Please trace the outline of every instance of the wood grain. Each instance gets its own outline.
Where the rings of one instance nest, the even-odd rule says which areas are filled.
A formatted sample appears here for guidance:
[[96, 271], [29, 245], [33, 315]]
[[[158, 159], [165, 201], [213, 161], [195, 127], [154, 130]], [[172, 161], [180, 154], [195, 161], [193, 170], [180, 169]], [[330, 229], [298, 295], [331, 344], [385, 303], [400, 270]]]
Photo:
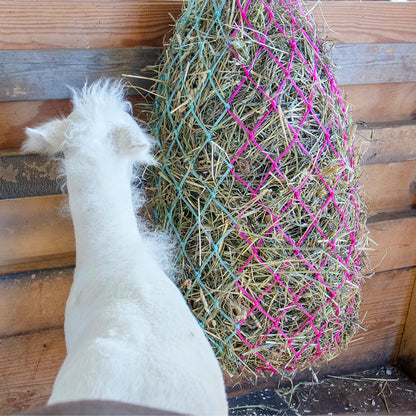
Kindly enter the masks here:
[[372, 222], [368, 224], [370, 232], [370, 237], [377, 245], [372, 245], [369, 257], [373, 273], [415, 266], [416, 264], [415, 238], [416, 232], [416, 216], [414, 211], [407, 213], [405, 212], [386, 216], [382, 215], [373, 217]]
[[63, 219], [60, 215], [59, 208], [64, 200], [64, 196], [60, 195], [19, 199], [1, 200], [0, 205], [0, 215], [2, 226], [0, 230], [0, 274], [6, 274], [51, 267], [65, 266], [74, 264], [75, 256], [75, 245], [72, 224], [70, 220]]
[[[72, 106], [69, 99], [62, 100], [21, 101], [17, 102], [0, 102], [0, 149], [19, 149], [25, 137], [24, 131], [25, 127], [34, 127], [56, 117], [66, 116], [70, 113]], [[143, 110], [136, 105], [140, 102], [144, 102], [140, 96], [129, 96], [128, 98], [133, 104], [133, 115], [141, 119]]]
[[[411, 120], [385, 123], [385, 113], [397, 111], [395, 104], [406, 105], [406, 101], [409, 106], [406, 111], [410, 117], [413, 107], [416, 115], [416, 99], [412, 95], [413, 91], [416, 97], [416, 83], [404, 84], [382, 84], [387, 87], [389, 92], [395, 92], [393, 101], [387, 100], [379, 119], [375, 120], [379, 124], [366, 126], [360, 125], [356, 135], [359, 142], [358, 147], [363, 155], [363, 163], [382, 163], [416, 159], [416, 122]], [[69, 115], [71, 107], [69, 100], [53, 100], [49, 101], [36, 101], [6, 102], [0, 103], [0, 150], [11, 149], [19, 149], [24, 138], [24, 128], [28, 126], [32, 127], [56, 117]], [[374, 91], [375, 84], [368, 86], [358, 86], [358, 90], [362, 90], [363, 103], [358, 102], [355, 110], [352, 114], [356, 120], [360, 120], [357, 116], [365, 112], [371, 115], [372, 108], [375, 112], [380, 110], [379, 103], [374, 101], [373, 106], [369, 108], [364, 106], [369, 103], [364, 98]], [[130, 98], [134, 105], [135, 115], [139, 118], [143, 117], [138, 101], [135, 96]], [[400, 88], [390, 88], [391, 85]]]
[[[68, 86], [74, 88], [81, 88], [87, 80], [91, 82], [102, 77], [120, 77], [124, 74], [140, 74], [145, 67], [154, 63], [161, 50], [157, 48], [111, 48], [113, 49], [75, 50], [35, 50], [3, 51], [0, 55], [0, 65], [4, 76], [0, 78], [0, 101], [50, 100], [59, 99], [67, 99], [72, 95]], [[136, 79], [135, 85], [138, 87], [149, 88], [152, 82], [142, 79]], [[132, 88], [131, 93], [136, 92]]]
[[[70, 98], [70, 86], [78, 88], [83, 86], [86, 80], [92, 81], [101, 77], [119, 77], [123, 74], [140, 74], [149, 65], [153, 65], [162, 50], [158, 48], [140, 48], [120, 48], [85, 50], [80, 49], [62, 50], [37, 50], [3, 51], [0, 55], [0, 64], [5, 77], [0, 79], [0, 101], [49, 100]], [[416, 81], [416, 43], [391, 43], [389, 44], [352, 44], [336, 45], [333, 52], [335, 65], [338, 69], [334, 72], [340, 85], [372, 84], [387, 83], [404, 83]], [[134, 85], [148, 90], [153, 82], [143, 79], [136, 79]]]
[[64, 315], [65, 305], [72, 282], [73, 272], [73, 267], [66, 268], [47, 270], [4, 276], [0, 278], [0, 296], [2, 300], [0, 303], [0, 338], [56, 327], [62, 327], [64, 323]]
[[20, 147], [24, 138], [24, 131], [25, 127], [29, 126], [33, 127], [46, 121], [64, 115], [68, 115], [71, 108], [70, 100], [47, 100], [45, 101], [0, 102], [0, 149], [15, 149]]
[[34, 154], [26, 155], [14, 155], [0, 156], [0, 199], [7, 199], [62, 194], [62, 189], [59, 183], [64, 184], [63, 178], [57, 179], [58, 175], [59, 165], [58, 161], [51, 161], [48, 157]]
[[140, 0], [136, 1], [126, 0], [76, 0], [66, 1], [42, 0], [34, 2], [29, 0], [7, 0], [0, 2], [0, 49], [47, 49], [70, 48], [95, 48], [147, 46], [161, 46], [165, 34], [169, 31], [172, 20], [171, 14], [176, 17], [180, 12], [182, 5], [181, 1]]
[[384, 123], [377, 125], [365, 127], [359, 126], [356, 137], [357, 140], [356, 149], [362, 156], [362, 163], [365, 164], [391, 163], [416, 159], [416, 122], [411, 121], [407, 122]]
[[[318, 374], [320, 378], [327, 374], [344, 374], [349, 371], [390, 363], [395, 353], [403, 328], [412, 288], [415, 280], [416, 269], [405, 269], [391, 272], [376, 274], [371, 280], [367, 280], [363, 287], [363, 299], [361, 307], [361, 316], [365, 318], [363, 325], [367, 331], [360, 331], [347, 350], [343, 352], [336, 358], [326, 364], [322, 364]], [[58, 327], [0, 339], [0, 414], [8, 414], [44, 404], [49, 396], [54, 379], [66, 354], [63, 329]], [[230, 395], [238, 394], [245, 378], [235, 376], [231, 379], [227, 379], [227, 389]], [[276, 377], [268, 380], [275, 386], [277, 382]], [[253, 389], [253, 385], [249, 385], [248, 389]], [[304, 377], [310, 379], [309, 373]]]
[[53, 382], [66, 354], [63, 328], [57, 328], [14, 337], [0, 339], [0, 414], [5, 415], [26, 410], [32, 407], [44, 405], [51, 394]]
[[402, 371], [414, 380], [416, 379], [416, 282], [413, 287], [413, 291], [407, 312], [407, 316], [401, 344], [398, 352], [397, 361]]
[[[0, 275], [48, 268], [69, 266], [75, 264], [75, 245], [72, 224], [69, 219], [65, 220], [59, 215], [59, 207], [64, 199], [64, 195], [53, 195], [49, 196], [4, 200], [0, 201], [0, 216], [2, 223], [0, 230]], [[370, 259], [373, 273], [416, 265], [416, 254], [414, 250], [414, 237], [416, 233], [416, 217], [414, 211], [400, 213], [396, 216], [374, 216], [369, 224], [370, 238], [376, 242], [377, 246], [371, 246]]]
[[374, 84], [364, 85], [348, 85], [341, 88], [346, 93], [346, 101], [351, 104], [352, 116], [355, 122], [375, 123], [386, 122], [390, 122], [400, 120], [412, 120], [416, 119], [416, 82], [411, 82], [407, 83]]
[[414, 205], [416, 205], [416, 160], [411, 160], [402, 162], [365, 165], [360, 180], [364, 193], [369, 211], [376, 213], [394, 211], [402, 211], [410, 209]]
[[[369, 211], [377, 213], [395, 210], [406, 210], [416, 203], [416, 160], [406, 160], [401, 162], [371, 164], [363, 166], [363, 170], [360, 180]], [[0, 199], [22, 198], [62, 194], [63, 188], [59, 185], [65, 182], [64, 177], [57, 178], [59, 163], [55, 161], [50, 161], [47, 157], [35, 154], [25, 155], [8, 154], [0, 155]], [[387, 147], [384, 154], [379, 154], [380, 158], [396, 157], [388, 152], [392, 149]], [[374, 138], [368, 145], [370, 154], [374, 154], [371, 144], [375, 142]], [[412, 142], [412, 151], [414, 146]]]
[[412, 82], [416, 81], [416, 43], [388, 43], [366, 44], [351, 44], [335, 45], [333, 52], [333, 58], [336, 65], [335, 75], [339, 85], [370, 84], [401, 82]]
[[398, 42], [414, 42], [416, 38], [416, 8], [410, 3], [395, 3], [384, 1], [358, 1], [324, 1], [314, 9], [314, 16], [318, 24], [322, 29], [328, 38], [338, 43], [375, 43]]
[[50, 254], [29, 259], [22, 259], [18, 264], [10, 265], [0, 266], [0, 275], [6, 275], [14, 273], [19, 273], [29, 271], [35, 271], [43, 269], [51, 269], [63, 267], [71, 267], [75, 265], [75, 252], [64, 253], [61, 252], [57, 254]]
[[[92, 0], [77, 0], [65, 1], [43, 0], [34, 2], [29, 0], [5, 0], [0, 3], [0, 49], [46, 49], [69, 48], [94, 48], [148, 46], [162, 46], [163, 39], [170, 30], [173, 23], [171, 16], [176, 17], [180, 14], [183, 2], [179, 0], [141, 0], [137, 1], [123, 0], [103, 0], [99, 2]], [[413, 42], [416, 38], [416, 10], [410, 3], [325, 1], [313, 10], [313, 14], [324, 35], [336, 42], [345, 43], [405, 42]], [[306, 7], [313, 7], [315, 2], [309, 2]]]

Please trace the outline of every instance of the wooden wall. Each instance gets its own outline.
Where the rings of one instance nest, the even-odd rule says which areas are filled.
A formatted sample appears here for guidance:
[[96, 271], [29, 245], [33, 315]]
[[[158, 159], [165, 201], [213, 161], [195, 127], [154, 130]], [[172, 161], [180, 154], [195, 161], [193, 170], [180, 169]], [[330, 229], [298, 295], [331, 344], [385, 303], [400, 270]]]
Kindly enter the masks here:
[[[107, 0], [98, 2], [90, 0], [54, 1], [7, 0], [0, 2], [0, 345], [0, 414], [6, 414], [44, 404], [51, 390], [52, 383], [65, 354], [63, 330], [64, 306], [71, 282], [74, 259], [74, 238], [71, 222], [60, 214], [60, 206], [65, 198], [56, 182], [56, 165], [37, 155], [20, 156], [18, 149], [23, 139], [23, 128], [71, 111], [65, 84], [82, 85], [87, 74], [90, 80], [100, 75], [120, 75], [124, 73], [141, 73], [141, 68], [154, 60], [172, 23], [171, 14], [177, 17], [181, 7], [181, 0]], [[336, 41], [335, 57], [340, 66], [338, 76], [359, 126], [358, 135], [362, 140], [364, 170], [362, 181], [372, 215], [369, 224], [374, 244], [370, 255], [374, 274], [363, 287], [362, 315], [364, 328], [346, 352], [323, 367], [320, 374], [331, 372], [344, 373], [353, 369], [365, 368], [415, 357], [416, 299], [414, 294], [409, 315], [408, 311], [416, 275], [416, 121], [416, 3], [362, 2], [327, 1], [314, 9], [315, 19], [327, 23], [326, 35]], [[230, 390], [238, 391], [238, 380], [230, 379], [226, 381]]]

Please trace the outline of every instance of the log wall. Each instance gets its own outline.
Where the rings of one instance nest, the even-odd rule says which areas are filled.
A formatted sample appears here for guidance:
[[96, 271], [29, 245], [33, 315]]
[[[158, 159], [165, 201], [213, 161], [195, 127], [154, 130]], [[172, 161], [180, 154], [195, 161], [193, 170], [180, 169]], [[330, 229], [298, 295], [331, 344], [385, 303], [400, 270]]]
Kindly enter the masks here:
[[[68, 84], [81, 86], [87, 75], [90, 80], [100, 75], [143, 74], [144, 65], [153, 62], [171, 28], [172, 16], [179, 16], [182, 2], [178, 0], [104, 0], [42, 1], [8, 0], [0, 2], [0, 305], [0, 414], [7, 414], [45, 403], [57, 372], [65, 355], [63, 328], [64, 306], [71, 283], [75, 256], [72, 223], [60, 214], [66, 199], [56, 181], [56, 165], [37, 155], [20, 155], [18, 151], [24, 137], [24, 126], [32, 126], [70, 111]], [[362, 309], [363, 329], [346, 352], [322, 367], [321, 374], [345, 372], [395, 362], [415, 370], [416, 345], [415, 336], [416, 321], [414, 284], [416, 276], [416, 111], [416, 3], [325, 1], [312, 12], [329, 37], [336, 42], [334, 53], [340, 67], [338, 76], [357, 123], [363, 156], [364, 172], [361, 180], [372, 215], [369, 226], [374, 243], [370, 256], [374, 275], [364, 284]], [[227, 384], [230, 391], [238, 391], [239, 380], [229, 379]]]

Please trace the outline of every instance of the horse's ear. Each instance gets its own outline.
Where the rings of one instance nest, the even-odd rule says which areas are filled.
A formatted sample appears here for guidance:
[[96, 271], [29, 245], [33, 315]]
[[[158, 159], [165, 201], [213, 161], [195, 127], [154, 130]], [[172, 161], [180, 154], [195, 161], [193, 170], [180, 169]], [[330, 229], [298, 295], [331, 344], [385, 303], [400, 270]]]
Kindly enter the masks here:
[[135, 122], [131, 119], [132, 123], [127, 123], [113, 128], [113, 136], [120, 156], [125, 156], [131, 158], [132, 160], [141, 164], [155, 165], [157, 163], [151, 153], [154, 146], [154, 139], [148, 134]]
[[43, 124], [35, 128], [25, 128], [26, 135], [26, 139], [23, 143], [21, 149], [25, 153], [33, 152], [38, 153], [45, 153], [51, 155], [62, 152], [65, 138], [65, 132], [67, 124], [67, 119], [56, 119]]

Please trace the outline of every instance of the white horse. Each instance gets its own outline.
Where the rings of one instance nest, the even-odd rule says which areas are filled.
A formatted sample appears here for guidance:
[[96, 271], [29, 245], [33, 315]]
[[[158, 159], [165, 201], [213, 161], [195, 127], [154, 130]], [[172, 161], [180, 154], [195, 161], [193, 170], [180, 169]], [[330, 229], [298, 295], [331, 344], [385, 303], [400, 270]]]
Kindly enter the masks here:
[[202, 330], [186, 304], [180, 291], [162, 270], [159, 260], [159, 251], [138, 228], [133, 207], [131, 183], [133, 164], [155, 164], [151, 151], [153, 142], [131, 117], [131, 104], [124, 99], [123, 87], [120, 82], [101, 80], [73, 95], [73, 111], [67, 118], [54, 120], [38, 127], [27, 129], [27, 138], [22, 148], [26, 152], [39, 152], [53, 155], [63, 151], [70, 207], [76, 239], [76, 266], [73, 283], [66, 306], [65, 325], [67, 356], [56, 378], [49, 403], [88, 399], [101, 399], [123, 401], [156, 408], [196, 415], [227, 415], [227, 404], [224, 383], [218, 362]]

